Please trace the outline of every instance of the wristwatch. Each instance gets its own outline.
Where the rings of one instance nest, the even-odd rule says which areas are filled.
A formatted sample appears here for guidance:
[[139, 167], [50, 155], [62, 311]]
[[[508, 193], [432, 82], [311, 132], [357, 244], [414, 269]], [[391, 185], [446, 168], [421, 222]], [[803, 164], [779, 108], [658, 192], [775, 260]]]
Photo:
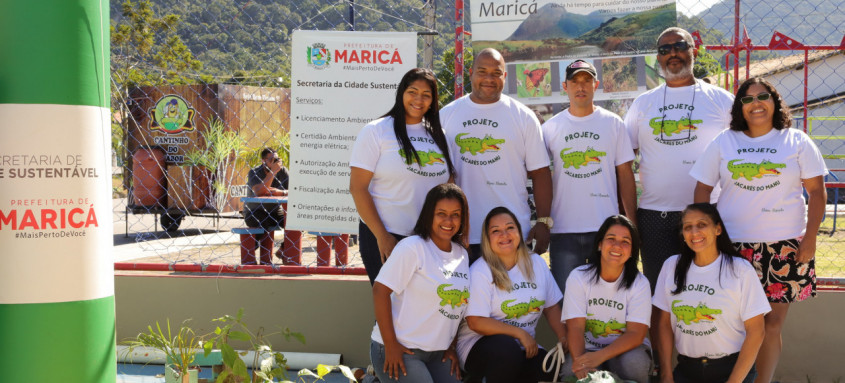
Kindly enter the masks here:
[[553, 227], [554, 223], [553, 219], [550, 217], [540, 217], [536, 220], [537, 223], [541, 223], [545, 224], [550, 230]]

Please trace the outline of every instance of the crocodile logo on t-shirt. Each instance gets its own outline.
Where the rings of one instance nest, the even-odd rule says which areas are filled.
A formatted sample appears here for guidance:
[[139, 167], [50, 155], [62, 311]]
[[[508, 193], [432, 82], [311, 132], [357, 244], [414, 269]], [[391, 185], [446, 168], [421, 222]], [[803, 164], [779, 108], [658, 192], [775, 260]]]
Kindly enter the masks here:
[[[605, 337], [612, 335], [618, 335], [623, 333], [626, 328], [626, 324], [618, 322], [613, 318], [606, 322], [600, 320], [587, 318], [585, 325], [585, 330], [591, 333], [594, 338]], [[588, 313], [588, 317], [594, 315]]]
[[687, 131], [693, 131], [699, 129], [693, 124], [699, 124], [703, 122], [703, 120], [693, 120], [688, 118], [684, 118], [677, 120], [670, 120], [663, 117], [655, 117], [650, 120], [649, 125], [653, 130], [653, 135], [662, 135], [666, 137], [670, 137], [673, 135]]
[[545, 300], [539, 300], [533, 297], [531, 297], [529, 302], [516, 303], [512, 305], [508, 305], [512, 302], [516, 301], [515, 299], [511, 299], [503, 301], [500, 307], [502, 311], [506, 314], [506, 319], [517, 319], [532, 312], [539, 312], [545, 303]]
[[[417, 150], [416, 152], [419, 157], [421, 166], [422, 167], [438, 163], [442, 164], [445, 163], [443, 159], [444, 155], [433, 150], [425, 151], [421, 151]], [[399, 149], [399, 155], [407, 161], [408, 157], [405, 153], [403, 149]], [[415, 158], [411, 156], [412, 163], [415, 162]]]
[[459, 307], [462, 305], [467, 304], [470, 295], [468, 290], [465, 286], [464, 290], [454, 289], [447, 290], [446, 288], [453, 285], [451, 284], [442, 284], [437, 287], [437, 294], [441, 299], [440, 305], [443, 306], [450, 304], [452, 308]]
[[601, 163], [600, 157], [606, 156], [606, 152], [603, 152], [595, 150], [591, 147], [589, 147], [585, 150], [565, 153], [573, 148], [564, 148], [560, 153], [560, 158], [562, 159], [564, 168], [568, 168], [573, 167], [578, 170], [582, 166], [587, 166], [590, 162]]
[[463, 137], [470, 133], [461, 133], [456, 135], [455, 141], [460, 150], [461, 155], [468, 152], [473, 155], [490, 151], [498, 151], [502, 149], [498, 145], [506, 142], [504, 139], [497, 139], [488, 134], [482, 138], [472, 137]]
[[786, 164], [780, 163], [774, 163], [767, 160], [764, 160], [759, 163], [748, 162], [742, 163], [736, 163], [740, 161], [745, 161], [742, 159], [736, 159], [728, 161], [727, 168], [732, 174], [732, 179], [737, 180], [742, 177], [751, 182], [753, 178], [761, 178], [766, 175], [772, 175], [776, 176], [782, 173], [779, 169], [786, 168]]
[[692, 323], [698, 323], [703, 321], [710, 322], [716, 321], [714, 316], [722, 313], [722, 309], [714, 309], [710, 308], [703, 302], [696, 306], [684, 305], [676, 306], [677, 303], [682, 302], [681, 300], [673, 300], [671, 307], [671, 312], [675, 315], [678, 322], [682, 322], [689, 326]]

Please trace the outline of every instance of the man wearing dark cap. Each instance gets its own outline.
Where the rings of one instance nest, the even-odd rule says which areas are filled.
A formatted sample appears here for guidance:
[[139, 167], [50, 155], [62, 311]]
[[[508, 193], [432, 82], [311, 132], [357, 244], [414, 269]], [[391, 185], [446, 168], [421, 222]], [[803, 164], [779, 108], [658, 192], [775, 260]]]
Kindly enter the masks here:
[[584, 264], [592, 251], [596, 232], [607, 217], [618, 214], [617, 184], [627, 218], [635, 220], [636, 202], [636, 191], [634, 177], [631, 166], [634, 156], [623, 121], [616, 114], [593, 104], [594, 94], [599, 85], [595, 66], [583, 60], [576, 60], [566, 67], [564, 87], [570, 101], [570, 106], [543, 124], [542, 129], [547, 150], [553, 161], [553, 194], [551, 216], [555, 223], [551, 231], [550, 257], [551, 269], [561, 291], [565, 290], [566, 280], [573, 269]]

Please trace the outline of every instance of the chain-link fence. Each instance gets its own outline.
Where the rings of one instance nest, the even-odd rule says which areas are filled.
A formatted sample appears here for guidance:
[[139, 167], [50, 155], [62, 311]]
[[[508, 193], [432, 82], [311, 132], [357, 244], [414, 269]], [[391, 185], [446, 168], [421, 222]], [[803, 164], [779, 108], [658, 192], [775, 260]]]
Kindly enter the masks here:
[[[116, 243], [120, 244], [116, 260], [137, 264], [236, 265], [241, 262], [242, 234], [246, 228], [241, 214], [248, 170], [261, 162], [260, 151], [265, 147], [275, 148], [285, 166], [289, 167], [291, 36], [292, 30], [393, 31], [418, 32], [418, 65], [434, 69], [438, 73], [441, 101], [452, 100], [455, 17], [453, 2], [444, 0], [254, 1], [215, 0], [206, 2], [184, 2], [168, 0], [111, 1], [112, 29], [113, 182]], [[360, 267], [355, 236], [327, 236], [289, 231], [279, 236], [271, 247], [287, 254], [302, 254], [288, 262], [305, 266], [332, 264]], [[258, 252], [269, 251], [264, 244], [244, 243]]]
[[[291, 34], [292, 30], [417, 31], [419, 66], [433, 68], [439, 80], [439, 99], [442, 106], [453, 99], [456, 17], [455, 0], [356, 0], [336, 1], [314, 0], [213, 0], [205, 2], [184, 2], [172, 0], [115, 0], [111, 2], [112, 28], [112, 83], [115, 241], [128, 250], [118, 250], [117, 260], [138, 264], [239, 265], [241, 242], [237, 229], [245, 227], [241, 211], [248, 169], [260, 163], [260, 150], [267, 146], [277, 148], [283, 163], [289, 165]], [[843, 52], [845, 20], [836, 1], [749, 1], [682, 0], [677, 2], [678, 25], [697, 33], [706, 49], [699, 56], [697, 73], [730, 88], [749, 75], [767, 77], [785, 97], [795, 113], [798, 128], [805, 128], [823, 150], [829, 169], [845, 169], [845, 133], [840, 133], [845, 119], [845, 56]], [[361, 267], [355, 237], [331, 237], [301, 232], [301, 241], [284, 241], [280, 231], [273, 247], [301, 251], [300, 265], [337, 264], [334, 255], [347, 253], [345, 266]], [[817, 269], [821, 277], [845, 277], [845, 237], [833, 211], [842, 196], [829, 189], [829, 210], [819, 237]], [[186, 130], [183, 135], [162, 138], [155, 130]], [[830, 172], [829, 181], [845, 180], [845, 170]], [[471, 15], [465, 11], [464, 30], [470, 30]], [[457, 1], [469, 11], [470, 1]], [[468, 71], [464, 71], [464, 84], [469, 87]]]

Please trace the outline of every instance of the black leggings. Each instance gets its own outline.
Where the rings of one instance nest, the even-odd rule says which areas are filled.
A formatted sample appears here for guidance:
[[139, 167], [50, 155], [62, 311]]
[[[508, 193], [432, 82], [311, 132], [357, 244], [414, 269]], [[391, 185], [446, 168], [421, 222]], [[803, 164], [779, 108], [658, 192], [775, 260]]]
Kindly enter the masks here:
[[536, 383], [541, 380], [551, 381], [554, 373], [543, 373], [542, 368], [542, 362], [546, 354], [545, 350], [539, 349], [537, 355], [530, 359], [526, 359], [525, 352], [515, 338], [505, 335], [499, 335], [484, 336], [475, 343], [468, 354], [465, 366], [467, 377], [466, 382], [474, 383], [486, 378], [486, 383]]
[[[371, 285], [373, 285], [376, 278], [383, 264], [378, 246], [377, 240], [369, 228], [361, 221], [359, 221], [359, 251]], [[397, 242], [406, 237], [391, 233], [396, 238]]]

